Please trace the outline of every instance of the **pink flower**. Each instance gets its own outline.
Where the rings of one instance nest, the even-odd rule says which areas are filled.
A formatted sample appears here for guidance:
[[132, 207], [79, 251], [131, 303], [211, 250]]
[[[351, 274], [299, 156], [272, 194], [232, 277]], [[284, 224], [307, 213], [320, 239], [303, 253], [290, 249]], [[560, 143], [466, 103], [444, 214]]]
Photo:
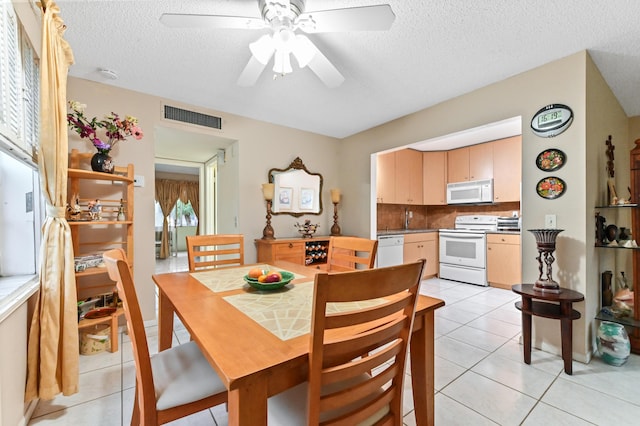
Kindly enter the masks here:
[[[85, 105], [73, 100], [68, 102], [72, 112], [67, 114], [67, 120], [69, 128], [73, 129], [80, 137], [89, 139], [97, 150], [101, 153], [108, 154], [118, 141], [124, 140], [131, 135], [137, 140], [142, 139], [143, 135], [142, 129], [137, 126], [138, 120], [134, 117], [126, 115], [123, 121], [118, 114], [112, 112], [103, 119], [99, 121], [96, 117], [89, 119], [84, 116]], [[102, 139], [97, 135], [98, 129], [104, 129], [104, 137]]]

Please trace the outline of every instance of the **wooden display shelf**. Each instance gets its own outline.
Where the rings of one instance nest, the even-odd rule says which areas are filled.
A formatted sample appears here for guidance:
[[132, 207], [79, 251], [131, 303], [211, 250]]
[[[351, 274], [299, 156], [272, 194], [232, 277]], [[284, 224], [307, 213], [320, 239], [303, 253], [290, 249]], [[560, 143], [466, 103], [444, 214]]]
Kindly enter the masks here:
[[80, 271], [75, 273], [76, 277], [82, 277], [100, 275], [108, 273], [106, 267], [102, 267], [96, 266], [97, 267], [92, 267], [88, 268], [83, 271]]
[[128, 225], [133, 224], [133, 221], [129, 221], [127, 220], [123, 221], [105, 220], [83, 220], [79, 221], [69, 220], [68, 223], [71, 226], [80, 226], [99, 225], [103, 224], [106, 225], [119, 225], [117, 224]]
[[81, 169], [77, 169], [70, 168], [68, 171], [68, 178], [73, 178], [95, 180], [101, 180], [119, 182], [134, 183], [134, 178], [126, 176], [127, 175], [97, 172]]
[[83, 329], [91, 327], [96, 325], [103, 324], [110, 324], [111, 329], [110, 332], [111, 347], [110, 352], [117, 352], [119, 343], [118, 328], [119, 317], [125, 313], [123, 307], [118, 307], [116, 311], [112, 314], [101, 318], [89, 319], [83, 319], [78, 322], [78, 330]]

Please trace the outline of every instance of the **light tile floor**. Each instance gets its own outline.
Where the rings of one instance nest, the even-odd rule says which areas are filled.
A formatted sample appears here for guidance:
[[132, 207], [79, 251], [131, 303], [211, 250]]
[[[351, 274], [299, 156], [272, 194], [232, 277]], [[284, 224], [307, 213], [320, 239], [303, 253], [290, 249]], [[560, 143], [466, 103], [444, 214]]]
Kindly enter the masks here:
[[[514, 308], [515, 294], [506, 290], [468, 285], [444, 280], [432, 279], [423, 282], [421, 292], [445, 300], [447, 305], [436, 312], [436, 346], [435, 400], [437, 425], [604, 425], [608, 424], [627, 425], [636, 424], [640, 414], [640, 356], [632, 355], [627, 363], [619, 368], [608, 365], [595, 356], [589, 364], [573, 363], [574, 375], [564, 374], [562, 359], [558, 356], [534, 349], [531, 366], [523, 363], [520, 336], [520, 313]], [[121, 348], [119, 352], [80, 357], [80, 393], [69, 397], [59, 396], [53, 400], [39, 403], [29, 425], [129, 425], [132, 410], [135, 370], [127, 335], [121, 333]], [[172, 423], [182, 425], [227, 425], [227, 419], [224, 405]], [[157, 262], [157, 272], [186, 270], [186, 256], [181, 255]], [[406, 380], [404, 400], [406, 426], [415, 425], [410, 387], [410, 380]], [[178, 322], [173, 344], [185, 343], [190, 337]], [[157, 349], [157, 330], [155, 326], [146, 328], [151, 350]]]

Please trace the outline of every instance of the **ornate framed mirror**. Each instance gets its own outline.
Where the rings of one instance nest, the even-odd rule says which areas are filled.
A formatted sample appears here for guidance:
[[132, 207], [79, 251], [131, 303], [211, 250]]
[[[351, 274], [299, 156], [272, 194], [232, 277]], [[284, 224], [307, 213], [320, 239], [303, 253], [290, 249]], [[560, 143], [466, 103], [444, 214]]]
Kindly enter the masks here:
[[313, 173], [308, 170], [300, 158], [296, 157], [290, 165], [284, 169], [273, 168], [268, 171], [268, 181], [274, 184], [274, 195], [272, 205], [272, 214], [286, 214], [298, 217], [309, 214], [312, 215], [319, 215], [323, 212], [322, 200], [323, 176], [318, 173]]

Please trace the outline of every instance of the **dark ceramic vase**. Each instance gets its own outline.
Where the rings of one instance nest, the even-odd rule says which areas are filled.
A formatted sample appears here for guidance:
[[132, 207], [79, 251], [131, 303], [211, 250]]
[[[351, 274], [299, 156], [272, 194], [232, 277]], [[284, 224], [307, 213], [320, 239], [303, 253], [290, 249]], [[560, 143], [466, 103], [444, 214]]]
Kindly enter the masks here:
[[113, 173], [114, 169], [114, 165], [110, 156], [106, 154], [98, 152], [91, 158], [91, 166], [93, 171], [101, 172], [106, 173]]

